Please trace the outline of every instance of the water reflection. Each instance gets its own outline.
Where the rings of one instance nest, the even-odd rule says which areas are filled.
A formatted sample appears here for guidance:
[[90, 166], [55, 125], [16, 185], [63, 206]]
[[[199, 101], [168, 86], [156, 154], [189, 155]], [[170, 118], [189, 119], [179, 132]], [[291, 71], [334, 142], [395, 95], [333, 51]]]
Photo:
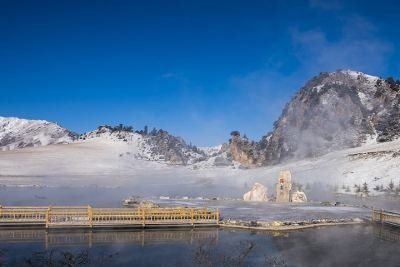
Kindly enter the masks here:
[[34, 242], [44, 243], [46, 248], [58, 246], [77, 245], [92, 247], [92, 245], [103, 244], [114, 244], [119, 243], [141, 245], [139, 246], [176, 243], [183, 243], [192, 244], [200, 242], [203, 240], [212, 240], [217, 243], [219, 234], [219, 229], [215, 228], [203, 228], [199, 229], [153, 230], [133, 231], [114, 230], [100, 231], [51, 231], [31, 229], [9, 229], [0, 231], [0, 243], [36, 243]]
[[4, 251], [6, 266], [26, 266], [21, 263], [26, 259], [30, 259], [40, 252], [48, 253], [57, 252], [70, 252], [76, 255], [87, 251], [92, 262], [90, 266], [99, 266], [97, 260], [103, 261], [103, 255], [113, 255], [105, 266], [193, 266], [194, 259], [200, 254], [212, 262], [212, 266], [221, 266], [221, 259], [236, 259], [246, 245], [251, 244], [251, 251], [247, 254], [243, 266], [278, 266], [276, 265], [266, 265], [266, 259], [280, 260], [289, 266], [399, 266], [400, 258], [398, 251], [400, 251], [400, 229], [377, 225], [350, 225], [347, 226], [323, 227], [299, 231], [280, 233], [274, 233], [262, 231], [250, 231], [238, 229], [210, 228], [186, 229], [168, 229], [139, 231], [125, 230], [84, 231], [78, 230], [65, 232], [61, 231], [2, 229], [0, 233], [0, 251]]
[[400, 241], [400, 229], [390, 226], [378, 225], [377, 223], [373, 229], [374, 233], [376, 237], [382, 240], [389, 241]]

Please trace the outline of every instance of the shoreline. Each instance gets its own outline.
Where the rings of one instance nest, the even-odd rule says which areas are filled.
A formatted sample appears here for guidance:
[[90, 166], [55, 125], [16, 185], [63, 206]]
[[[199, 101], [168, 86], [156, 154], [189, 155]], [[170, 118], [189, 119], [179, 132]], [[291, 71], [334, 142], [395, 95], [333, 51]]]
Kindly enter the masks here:
[[250, 229], [253, 230], [274, 231], [288, 231], [305, 229], [312, 228], [330, 226], [349, 225], [364, 224], [367, 222], [363, 221], [350, 221], [346, 222], [329, 222], [312, 224], [300, 225], [290, 225], [268, 226], [270, 227], [262, 226], [251, 226], [241, 225], [229, 224], [223, 223], [219, 224], [220, 227], [227, 228]]

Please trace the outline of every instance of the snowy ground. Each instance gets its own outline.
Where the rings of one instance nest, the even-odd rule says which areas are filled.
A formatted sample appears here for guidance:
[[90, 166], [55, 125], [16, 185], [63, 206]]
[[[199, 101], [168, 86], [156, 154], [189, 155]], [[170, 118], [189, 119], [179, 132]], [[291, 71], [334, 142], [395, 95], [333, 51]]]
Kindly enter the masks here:
[[[353, 191], [353, 185], [367, 182], [373, 194], [373, 186], [382, 184], [386, 187], [392, 179], [397, 187], [400, 181], [400, 140], [388, 143], [376, 144], [367, 144], [363, 147], [334, 152], [318, 158], [304, 160], [268, 167], [245, 170], [230, 166], [222, 167], [217, 167], [205, 164], [200, 164], [196, 166], [174, 166], [163, 163], [134, 158], [135, 151], [124, 143], [100, 138], [96, 138], [70, 144], [40, 147], [0, 152], [0, 184], [21, 186], [28, 185], [53, 186], [68, 186], [75, 187], [93, 185], [104, 187], [122, 187], [137, 188], [157, 194], [166, 194], [171, 193], [183, 195], [198, 195], [203, 194], [240, 197], [256, 181], [268, 186], [269, 194], [273, 194], [273, 188], [280, 170], [288, 170], [292, 171], [293, 181], [304, 185], [311, 184], [325, 188], [327, 184], [340, 186], [349, 185]], [[325, 194], [324, 190], [320, 190], [321, 194]]]

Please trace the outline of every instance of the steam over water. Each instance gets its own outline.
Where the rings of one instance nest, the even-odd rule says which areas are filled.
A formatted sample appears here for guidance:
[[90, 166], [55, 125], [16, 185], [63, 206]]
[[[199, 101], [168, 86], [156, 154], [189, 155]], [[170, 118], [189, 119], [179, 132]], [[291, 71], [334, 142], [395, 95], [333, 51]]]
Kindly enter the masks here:
[[[331, 226], [284, 233], [243, 230], [233, 230], [225, 228], [172, 229], [156, 230], [99, 230], [87, 231], [83, 230], [51, 231], [28, 229], [1, 229], [0, 234], [0, 266], [39, 266], [51, 256], [55, 260], [59, 261], [67, 258], [75, 261], [84, 259], [86, 264], [81, 266], [236, 266], [242, 254], [246, 252], [241, 266], [399, 266], [400, 258], [400, 229], [367, 224], [363, 225]], [[370, 210], [361, 206], [374, 206], [395, 210], [399, 208], [397, 200], [360, 199], [353, 196], [341, 197], [329, 194], [310, 196], [316, 202], [300, 204], [259, 203], [236, 200], [187, 200], [182, 198], [173, 200], [159, 200], [156, 193], [146, 198], [157, 202], [163, 206], [195, 206], [216, 208], [220, 209], [222, 218], [268, 221], [277, 220], [304, 220], [326, 218], [366, 218], [370, 216]], [[130, 195], [141, 195], [141, 188], [106, 188], [90, 186], [77, 188], [61, 187], [0, 187], [0, 205], [90, 205], [94, 207], [121, 207], [121, 199]], [[316, 200], [340, 201], [358, 206], [325, 206]]]

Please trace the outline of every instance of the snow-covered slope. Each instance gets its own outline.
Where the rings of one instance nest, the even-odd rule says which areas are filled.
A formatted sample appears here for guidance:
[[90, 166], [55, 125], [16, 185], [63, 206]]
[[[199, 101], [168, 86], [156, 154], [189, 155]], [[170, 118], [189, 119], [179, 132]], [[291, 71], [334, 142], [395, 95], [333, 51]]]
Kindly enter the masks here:
[[353, 191], [353, 185], [367, 182], [371, 191], [373, 187], [382, 185], [386, 187], [392, 179], [396, 186], [400, 183], [400, 140], [385, 143], [369, 144], [361, 147], [337, 151], [316, 158], [299, 160], [288, 163], [251, 169], [242, 169], [232, 164], [224, 166], [215, 166], [204, 161], [187, 166], [170, 165], [138, 158], [142, 148], [133, 143], [128, 146], [124, 140], [114, 140], [104, 136], [89, 138], [66, 145], [55, 145], [0, 152], [0, 184], [22, 184], [63, 185], [76, 186], [94, 184], [102, 186], [121, 186], [128, 185], [148, 189], [167, 190], [177, 190], [185, 188], [186, 192], [214, 192], [219, 195], [241, 195], [248, 190], [248, 185], [259, 182], [273, 189], [278, 177], [279, 170], [291, 170], [293, 177], [293, 181], [304, 185], [317, 183], [323, 185], [327, 184], [341, 186], [349, 186]]
[[125, 147], [126, 155], [133, 159], [154, 161], [180, 165], [189, 165], [206, 159], [206, 155], [194, 146], [187, 145], [183, 139], [171, 135], [167, 132], [162, 130], [154, 131], [151, 133], [143, 133], [133, 132], [133, 130], [121, 130], [108, 126], [100, 126], [95, 130], [84, 134], [79, 137], [79, 141], [84, 143], [88, 141], [99, 142], [106, 139], [111, 144], [115, 142], [116, 146]]
[[42, 146], [51, 144], [68, 143], [72, 142], [73, 140], [77, 138], [77, 134], [63, 128], [55, 123], [42, 120], [29, 120], [10, 117], [11, 118], [0, 117], [0, 150], [10, 150], [27, 147]]

